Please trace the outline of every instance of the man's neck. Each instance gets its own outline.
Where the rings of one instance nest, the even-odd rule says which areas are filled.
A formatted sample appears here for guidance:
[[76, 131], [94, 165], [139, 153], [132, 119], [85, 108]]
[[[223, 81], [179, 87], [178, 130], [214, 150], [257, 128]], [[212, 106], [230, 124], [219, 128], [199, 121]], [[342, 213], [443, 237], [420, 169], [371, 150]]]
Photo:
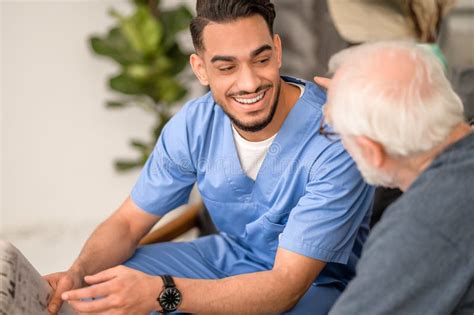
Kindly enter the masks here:
[[279, 102], [274, 116], [271, 122], [263, 129], [257, 132], [252, 132], [244, 131], [234, 126], [240, 135], [247, 140], [255, 142], [266, 140], [276, 134], [280, 129], [289, 113], [298, 100], [300, 95], [300, 91], [298, 87], [287, 83], [283, 80], [281, 80], [281, 86], [279, 98]]
[[406, 191], [421, 173], [426, 170], [436, 157], [440, 155], [447, 147], [457, 142], [473, 132], [473, 130], [467, 123], [461, 123], [450, 134], [447, 139], [433, 149], [426, 153], [396, 162], [404, 165], [398, 173], [397, 171], [397, 176], [399, 179], [399, 186], [402, 191]]

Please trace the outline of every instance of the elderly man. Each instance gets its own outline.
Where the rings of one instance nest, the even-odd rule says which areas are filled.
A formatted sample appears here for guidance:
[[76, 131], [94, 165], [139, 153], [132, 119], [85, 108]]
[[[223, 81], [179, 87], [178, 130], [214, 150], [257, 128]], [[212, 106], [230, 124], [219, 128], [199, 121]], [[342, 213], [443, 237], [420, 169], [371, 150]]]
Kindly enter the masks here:
[[330, 67], [336, 71], [329, 91], [325, 114], [326, 120], [333, 130], [322, 124], [320, 132], [327, 135], [339, 134], [344, 145], [356, 162], [366, 181], [372, 184], [399, 188], [405, 192], [399, 200], [388, 208], [381, 221], [374, 229], [368, 239], [357, 268], [357, 274], [330, 313], [339, 314], [474, 314], [474, 196], [472, 188], [474, 177], [474, 136], [471, 128], [463, 120], [463, 107], [459, 98], [453, 91], [443, 72], [441, 64], [432, 53], [413, 44], [396, 42], [382, 42], [359, 46], [342, 52], [331, 58]]

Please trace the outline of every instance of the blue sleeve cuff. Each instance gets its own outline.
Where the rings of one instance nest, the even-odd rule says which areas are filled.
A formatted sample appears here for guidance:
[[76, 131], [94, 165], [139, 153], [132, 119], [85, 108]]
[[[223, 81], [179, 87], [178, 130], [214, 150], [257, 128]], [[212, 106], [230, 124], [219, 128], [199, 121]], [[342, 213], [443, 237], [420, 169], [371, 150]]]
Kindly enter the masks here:
[[329, 263], [329, 262], [336, 263], [346, 264], [348, 263], [351, 252], [343, 251], [334, 251], [307, 244], [302, 243], [288, 238], [282, 234], [279, 243], [279, 247], [283, 248], [290, 251], [300, 254], [304, 256], [320, 260]]
[[189, 195], [186, 199], [182, 200], [176, 200], [175, 202], [167, 204], [163, 203], [158, 207], [157, 208], [153, 208], [153, 206], [144, 201], [141, 200], [135, 191], [135, 189], [133, 189], [130, 194], [130, 197], [135, 204], [137, 206], [144, 211], [150, 213], [150, 214], [162, 217], [163, 216], [167, 213], [183, 205], [188, 203], [189, 199]]

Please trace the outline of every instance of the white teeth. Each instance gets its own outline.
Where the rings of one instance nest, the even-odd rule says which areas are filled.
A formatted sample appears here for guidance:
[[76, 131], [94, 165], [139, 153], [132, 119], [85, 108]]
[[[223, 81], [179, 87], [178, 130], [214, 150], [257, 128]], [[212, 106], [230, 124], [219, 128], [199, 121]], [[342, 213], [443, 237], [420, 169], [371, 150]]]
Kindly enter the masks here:
[[259, 101], [263, 98], [265, 93], [262, 93], [251, 99], [233, 98], [238, 102], [244, 104], [251, 104], [255, 103]]

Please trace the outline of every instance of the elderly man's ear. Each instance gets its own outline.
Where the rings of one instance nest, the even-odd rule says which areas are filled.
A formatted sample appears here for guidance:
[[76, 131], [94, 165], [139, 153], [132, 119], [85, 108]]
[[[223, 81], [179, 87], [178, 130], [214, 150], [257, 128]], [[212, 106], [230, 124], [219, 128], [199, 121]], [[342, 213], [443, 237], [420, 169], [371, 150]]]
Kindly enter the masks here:
[[381, 144], [367, 137], [363, 136], [355, 136], [355, 141], [360, 149], [360, 151], [364, 159], [368, 162], [373, 166], [377, 168], [381, 168], [384, 164], [386, 162], [387, 154]]

